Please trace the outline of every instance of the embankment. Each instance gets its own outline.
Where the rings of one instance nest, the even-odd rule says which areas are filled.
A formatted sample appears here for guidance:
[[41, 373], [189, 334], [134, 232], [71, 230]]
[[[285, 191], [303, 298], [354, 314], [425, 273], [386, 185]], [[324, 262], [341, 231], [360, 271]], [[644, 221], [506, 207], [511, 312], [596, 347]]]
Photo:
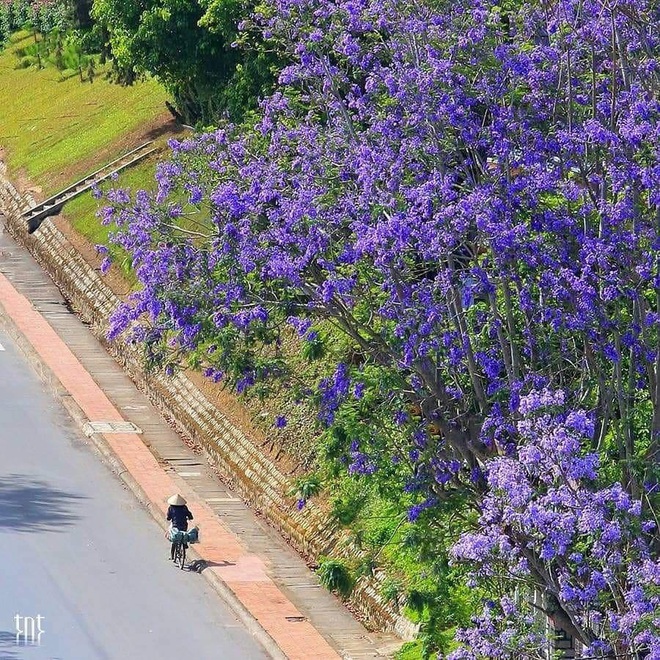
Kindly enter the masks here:
[[[87, 261], [67, 237], [50, 219], [44, 221], [38, 231], [30, 235], [21, 214], [34, 202], [29, 196], [20, 195], [9, 179], [4, 165], [0, 162], [0, 208], [5, 216], [6, 227], [18, 242], [25, 246], [48, 273], [83, 320], [88, 323], [98, 339], [160, 410], [182, 432], [202, 447], [209, 461], [240, 496], [282, 534], [299, 553], [313, 562], [326, 555], [354, 557], [355, 552], [347, 542], [346, 533], [313, 501], [299, 511], [292, 496], [292, 481], [263, 450], [214, 405], [184, 372], [168, 377], [161, 373], [148, 373], [144, 370], [139, 346], [120, 342], [108, 342], [106, 338], [110, 317], [121, 301], [103, 279], [97, 269]], [[359, 579], [350, 599], [350, 607], [369, 628], [394, 632], [406, 640], [414, 637], [417, 627], [401, 615], [399, 603], [385, 601], [380, 592], [383, 574]]]

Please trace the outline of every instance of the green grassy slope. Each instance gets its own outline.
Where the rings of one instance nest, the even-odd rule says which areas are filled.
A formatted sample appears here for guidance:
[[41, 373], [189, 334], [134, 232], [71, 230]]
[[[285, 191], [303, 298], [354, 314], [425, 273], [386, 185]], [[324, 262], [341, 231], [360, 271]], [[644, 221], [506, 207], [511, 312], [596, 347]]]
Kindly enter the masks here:
[[78, 75], [69, 73], [64, 77], [56, 68], [49, 66], [41, 70], [16, 68], [19, 62], [16, 51], [30, 44], [32, 37], [28, 32], [20, 32], [13, 35], [9, 45], [0, 54], [0, 146], [5, 150], [4, 157], [11, 172], [23, 171], [31, 181], [42, 187], [44, 194], [54, 191], [76, 173], [66, 174], [73, 164], [87, 162], [100, 150], [110, 147], [128, 134], [153, 121], [163, 114], [166, 95], [161, 86], [155, 81], [140, 82], [131, 87], [122, 87], [104, 80], [102, 68], [93, 83], [81, 83]]

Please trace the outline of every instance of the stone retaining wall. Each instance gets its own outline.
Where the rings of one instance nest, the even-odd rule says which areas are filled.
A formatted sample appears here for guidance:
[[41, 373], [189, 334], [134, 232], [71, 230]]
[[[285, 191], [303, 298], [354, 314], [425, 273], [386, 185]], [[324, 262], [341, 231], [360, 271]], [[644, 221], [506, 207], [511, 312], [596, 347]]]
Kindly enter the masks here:
[[[160, 373], [148, 374], [144, 371], [139, 347], [118, 342], [108, 343], [105, 337], [110, 316], [121, 302], [100, 276], [50, 220], [46, 219], [34, 234], [29, 235], [22, 213], [33, 204], [33, 200], [18, 193], [6, 176], [4, 165], [0, 162], [0, 208], [6, 216], [6, 225], [11, 234], [26, 247], [47, 272], [82, 319], [89, 324], [94, 334], [156, 406], [186, 434], [203, 447], [210, 463], [216, 467], [231, 486], [253, 508], [257, 510], [304, 556], [316, 560], [327, 553], [351, 558], [345, 545], [346, 533], [311, 501], [299, 512], [290, 494], [293, 483], [278, 468], [276, 464], [253, 443], [182, 373], [167, 377]], [[399, 614], [398, 605], [384, 602], [378, 588], [385, 576], [377, 575], [369, 579], [361, 578], [350, 600], [351, 605], [370, 628], [392, 631], [405, 639], [413, 639], [417, 627]]]

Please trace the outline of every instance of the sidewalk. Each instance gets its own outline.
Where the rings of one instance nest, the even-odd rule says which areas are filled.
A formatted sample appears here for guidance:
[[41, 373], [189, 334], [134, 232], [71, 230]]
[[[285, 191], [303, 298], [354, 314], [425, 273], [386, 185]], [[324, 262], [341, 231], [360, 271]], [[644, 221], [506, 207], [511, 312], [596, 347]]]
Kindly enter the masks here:
[[[66, 307], [61, 295], [35, 262], [5, 234], [0, 236], [0, 314], [16, 331], [20, 344], [41, 372], [56, 387], [70, 411], [84, 425], [103, 454], [157, 519], [164, 523], [167, 496], [180, 491], [187, 499], [201, 530], [202, 542], [195, 547], [201, 559], [195, 563], [247, 625], [275, 656], [294, 659], [367, 658], [390, 657], [399, 644], [394, 636], [369, 634], [332, 595], [325, 591], [300, 557], [289, 548], [275, 531], [265, 525], [221, 483], [203, 459], [187, 447], [76, 317]], [[164, 541], [163, 561], [168, 550]]]

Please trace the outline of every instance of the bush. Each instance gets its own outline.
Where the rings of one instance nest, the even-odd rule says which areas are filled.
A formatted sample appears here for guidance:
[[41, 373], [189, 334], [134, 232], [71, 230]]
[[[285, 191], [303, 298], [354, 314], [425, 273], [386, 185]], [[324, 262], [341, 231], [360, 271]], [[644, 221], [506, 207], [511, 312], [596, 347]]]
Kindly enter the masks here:
[[322, 558], [317, 572], [321, 582], [327, 589], [337, 593], [344, 598], [348, 597], [352, 591], [354, 586], [354, 579], [346, 563], [338, 559]]
[[321, 478], [314, 474], [306, 475], [297, 480], [294, 487], [291, 492], [299, 501], [305, 502], [312, 497], [318, 494], [322, 487], [322, 483]]
[[[350, 526], [356, 519], [365, 505], [369, 497], [368, 493], [354, 488], [343, 488], [345, 492], [341, 493], [332, 500], [331, 516], [343, 526]], [[351, 481], [348, 485], [353, 485]]]

